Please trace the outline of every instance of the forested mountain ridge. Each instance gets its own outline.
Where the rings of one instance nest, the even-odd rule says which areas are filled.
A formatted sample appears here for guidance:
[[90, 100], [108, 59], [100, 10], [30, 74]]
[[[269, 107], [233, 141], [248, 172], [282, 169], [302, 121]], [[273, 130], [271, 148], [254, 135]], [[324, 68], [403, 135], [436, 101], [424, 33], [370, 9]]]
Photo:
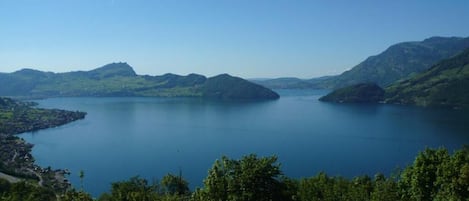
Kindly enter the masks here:
[[371, 56], [350, 70], [345, 72], [329, 81], [330, 87], [335, 88], [347, 86], [360, 83], [375, 83], [382, 87], [384, 87], [396, 81], [408, 78], [414, 74], [419, 73], [429, 68], [441, 60], [449, 58], [458, 54], [469, 47], [469, 37], [465, 38], [455, 37], [433, 37], [417, 42], [405, 42], [396, 44], [391, 46], [383, 52], [375, 56]]
[[[145, 96], [168, 97], [205, 97], [212, 96], [208, 94], [206, 83], [209, 80], [204, 76], [196, 74], [190, 74], [186, 76], [182, 76], [168, 73], [160, 76], [141, 75], [137, 75], [131, 66], [126, 63], [112, 63], [90, 71], [80, 71], [64, 73], [59, 73], [45, 72], [29, 69], [24, 69], [11, 73], [0, 73], [0, 96], [27, 97], [63, 97], [86, 96]], [[278, 94], [268, 89], [253, 83], [238, 78], [234, 85], [230, 75], [225, 75], [218, 79], [217, 83], [220, 89], [219, 93], [232, 94], [224, 98], [235, 99], [273, 99], [278, 98]], [[236, 84], [242, 84], [242, 89], [246, 90], [246, 94], [240, 93], [240, 85]], [[224, 80], [231, 80], [229, 86], [231, 87], [226, 87], [227, 82]]]
[[[379, 86], [371, 87], [363, 87], [364, 83], [341, 88], [334, 91], [320, 99], [324, 101], [341, 102], [379, 102], [399, 104], [425, 106], [455, 108], [469, 108], [469, 48], [461, 53], [449, 59], [441, 61], [429, 69], [406, 80], [396, 82], [383, 90]], [[384, 93], [377, 93], [381, 90]]]
[[391, 46], [381, 53], [370, 57], [360, 63], [349, 70], [344, 72], [339, 75], [309, 79], [287, 78], [280, 78], [254, 81], [257, 83], [272, 89], [299, 89], [303, 88], [318, 89], [336, 89], [362, 83], [375, 83], [383, 88], [397, 81], [407, 79], [418, 73], [425, 71], [441, 60], [450, 58], [462, 52], [464, 49], [469, 48], [469, 37], [464, 38], [460, 37], [432, 37], [422, 41], [406, 42], [398, 43]]
[[402, 82], [398, 82], [386, 88], [385, 101], [389, 103], [407, 104], [411, 104], [423, 106], [433, 106], [459, 108], [469, 108], [469, 48], [460, 54], [452, 58], [444, 60], [435, 65], [426, 71]]

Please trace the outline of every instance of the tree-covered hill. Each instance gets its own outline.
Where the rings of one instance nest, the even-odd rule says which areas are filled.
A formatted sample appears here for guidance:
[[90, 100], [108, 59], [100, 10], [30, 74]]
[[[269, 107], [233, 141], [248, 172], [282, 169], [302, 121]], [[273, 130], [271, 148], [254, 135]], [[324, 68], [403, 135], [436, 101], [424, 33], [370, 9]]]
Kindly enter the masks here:
[[375, 84], [358, 84], [355, 85], [338, 89], [324, 96], [318, 100], [328, 102], [347, 103], [376, 103], [382, 101], [384, 97], [385, 92], [382, 88]]
[[469, 48], [460, 54], [452, 58], [440, 62], [428, 70], [409, 79], [401, 82], [398, 82], [386, 88], [386, 102], [390, 103], [407, 104], [411, 104], [423, 106], [433, 106], [457, 108], [469, 108]]
[[432, 37], [422, 41], [410, 42], [403, 42], [391, 46], [381, 53], [377, 55], [371, 56], [349, 70], [335, 76], [328, 76], [310, 79], [284, 78], [261, 80], [255, 82], [269, 88], [274, 89], [298, 88], [302, 89], [306, 88], [313, 89], [336, 89], [362, 83], [375, 83], [381, 87], [385, 87], [397, 81], [407, 79], [428, 69], [441, 60], [450, 58], [462, 52], [464, 49], [469, 48], [469, 37], [464, 38], [458, 37]]
[[390, 47], [383, 52], [375, 56], [371, 56], [350, 70], [345, 72], [322, 83], [331, 88], [338, 88], [361, 83], [375, 83], [382, 87], [385, 87], [399, 80], [406, 79], [413, 75], [426, 70], [441, 60], [449, 58], [458, 54], [469, 47], [469, 37], [465, 38], [453, 37], [433, 37], [417, 42], [405, 42], [394, 45]]
[[[30, 69], [25, 69], [11, 73], [0, 73], [0, 96], [28, 97], [35, 97], [94, 96], [146, 96], [169, 97], [215, 97], [206, 90], [216, 88], [226, 95], [219, 98], [240, 99], [272, 99], [277, 97], [274, 92], [256, 84], [227, 75], [223, 75], [208, 79], [204, 76], [195, 74], [190, 74], [186, 76], [182, 76], [168, 73], [160, 76], [137, 75], [131, 66], [126, 63], [112, 63], [90, 71], [81, 71], [62, 73], [43, 72]], [[232, 81], [237, 79], [237, 83]]]
[[378, 102], [382, 101], [386, 103], [425, 106], [453, 108], [462, 108], [469, 109], [469, 48], [461, 53], [449, 59], [444, 60], [438, 63], [429, 69], [406, 80], [398, 82], [387, 87], [384, 91], [378, 86], [374, 86], [363, 84], [355, 85], [338, 89], [323, 97], [319, 100], [337, 102]]
[[203, 96], [208, 98], [223, 99], [278, 99], [279, 95], [271, 90], [238, 77], [234, 77], [227, 74], [223, 74], [213, 77], [207, 79], [207, 80], [201, 89]]

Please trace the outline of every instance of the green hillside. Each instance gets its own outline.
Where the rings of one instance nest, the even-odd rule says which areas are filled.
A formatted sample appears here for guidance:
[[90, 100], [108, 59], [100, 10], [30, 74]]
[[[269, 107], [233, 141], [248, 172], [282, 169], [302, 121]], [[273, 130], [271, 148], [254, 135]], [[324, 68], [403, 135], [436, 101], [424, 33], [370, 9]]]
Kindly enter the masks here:
[[0, 134], [16, 134], [54, 127], [65, 124], [69, 122], [84, 118], [87, 113], [81, 112], [75, 112], [56, 109], [47, 109], [35, 108], [35, 103], [27, 102], [22, 102], [18, 101], [8, 98], [0, 97]]
[[461, 52], [465, 49], [469, 47], [469, 38], [449, 37], [434, 37], [418, 42], [406, 42], [397, 44], [390, 47], [382, 53], [378, 55], [370, 57], [356, 66], [336, 77], [331, 78], [323, 83], [330, 88], [338, 88], [360, 83], [375, 83], [382, 87], [388, 86], [396, 81], [408, 78], [429, 68], [441, 60], [449, 58]]
[[341, 88], [332, 92], [327, 95], [320, 98], [320, 101], [330, 102], [347, 103], [374, 103], [382, 101], [385, 93], [383, 89], [375, 84], [358, 84], [352, 86]]
[[469, 108], [469, 49], [466, 49], [464, 52], [450, 59], [444, 60], [440, 62], [428, 70], [408, 80], [396, 83], [386, 88], [386, 102], [390, 103], [405, 104], [413, 104], [423, 106], [436, 106], [458, 108]]
[[381, 87], [385, 87], [397, 81], [407, 79], [415, 75], [428, 69], [441, 60], [446, 59], [461, 53], [464, 49], [469, 48], [469, 37], [465, 38], [457, 37], [434, 37], [416, 42], [405, 42], [396, 44], [391, 46], [383, 52], [377, 55], [369, 57], [365, 60], [351, 69], [336, 76], [328, 76], [310, 79], [286, 78], [281, 78], [261, 80], [256, 80], [255, 82], [268, 88], [275, 89], [336, 89], [362, 83], [376, 83]]
[[271, 90], [256, 84], [250, 82], [240, 78], [231, 76], [227, 74], [223, 74], [207, 79], [207, 80], [201, 90], [204, 97], [210, 98], [223, 99], [278, 99], [279, 95]]
[[[205, 86], [207, 79], [205, 76], [194, 74], [183, 76], [172, 74], [167, 74], [159, 76], [137, 75], [134, 71], [131, 66], [126, 63], [112, 63], [90, 71], [80, 71], [64, 73], [57, 73], [45, 72], [29, 69], [25, 69], [11, 73], [0, 73], [0, 95], [4, 96], [36, 98], [47, 97], [101, 96], [141, 96], [164, 97], [213, 97], [212, 94], [205, 94], [207, 88], [212, 88], [215, 86]], [[218, 87], [223, 94], [230, 94], [221, 98], [240, 99], [271, 99], [277, 97], [272, 95], [272, 91], [256, 84], [244, 80], [234, 83], [231, 81], [235, 78], [228, 75], [224, 75], [216, 78]]]

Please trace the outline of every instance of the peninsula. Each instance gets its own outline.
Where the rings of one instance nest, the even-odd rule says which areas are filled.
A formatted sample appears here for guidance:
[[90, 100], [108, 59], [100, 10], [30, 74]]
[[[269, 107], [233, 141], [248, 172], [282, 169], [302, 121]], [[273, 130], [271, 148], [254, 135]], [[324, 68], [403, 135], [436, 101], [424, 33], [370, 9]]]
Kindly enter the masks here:
[[18, 101], [8, 98], [0, 98], [0, 177], [11, 182], [28, 181], [35, 181], [36, 185], [52, 189], [58, 193], [62, 193], [70, 187], [70, 184], [65, 177], [68, 172], [65, 170], [54, 170], [49, 167], [45, 168], [36, 165], [34, 158], [31, 154], [32, 144], [28, 143], [16, 135], [17, 134], [55, 127], [77, 120], [82, 119], [86, 116], [86, 112], [76, 112], [54, 109], [44, 109], [36, 108], [36, 103]]
[[338, 89], [319, 99], [322, 101], [337, 102], [341, 103], [348, 102], [362, 102], [375, 103], [379, 102], [397, 104], [424, 106], [439, 107], [459, 109], [468, 109], [469, 107], [469, 81], [469, 48], [461, 53], [449, 59], [444, 59], [433, 66], [429, 69], [406, 80], [398, 81], [391, 85], [383, 89], [374, 84], [358, 84]]

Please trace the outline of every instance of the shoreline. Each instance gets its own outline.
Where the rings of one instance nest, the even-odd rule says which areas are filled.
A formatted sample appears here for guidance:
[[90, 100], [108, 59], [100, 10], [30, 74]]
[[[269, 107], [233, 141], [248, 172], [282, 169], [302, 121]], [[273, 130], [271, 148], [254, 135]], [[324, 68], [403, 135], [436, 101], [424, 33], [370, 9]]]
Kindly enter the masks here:
[[57, 193], [64, 193], [72, 187], [66, 176], [70, 174], [68, 170], [56, 169], [49, 167], [45, 168], [38, 165], [31, 153], [34, 145], [25, 141], [20, 135], [24, 133], [36, 131], [61, 126], [79, 120], [84, 119], [87, 113], [83, 112], [54, 109], [46, 109], [36, 108], [34, 103], [17, 101], [7, 98], [0, 98], [0, 118], [0, 135], [0, 178], [5, 179], [10, 182], [19, 182], [23, 181], [33, 183], [36, 185], [48, 188]]
[[[58, 169], [53, 169], [50, 167], [44, 168], [36, 164], [35, 160], [31, 153], [33, 145], [27, 142], [22, 138], [15, 135], [10, 135], [0, 134], [0, 140], [2, 143], [2, 148], [0, 151], [2, 162], [2, 166], [0, 169], [0, 178], [5, 179], [11, 183], [15, 183], [23, 181], [33, 183], [39, 186], [50, 188], [56, 192], [64, 193], [72, 187], [66, 176], [70, 173], [66, 170]], [[12, 150], [9, 155], [5, 150]]]

